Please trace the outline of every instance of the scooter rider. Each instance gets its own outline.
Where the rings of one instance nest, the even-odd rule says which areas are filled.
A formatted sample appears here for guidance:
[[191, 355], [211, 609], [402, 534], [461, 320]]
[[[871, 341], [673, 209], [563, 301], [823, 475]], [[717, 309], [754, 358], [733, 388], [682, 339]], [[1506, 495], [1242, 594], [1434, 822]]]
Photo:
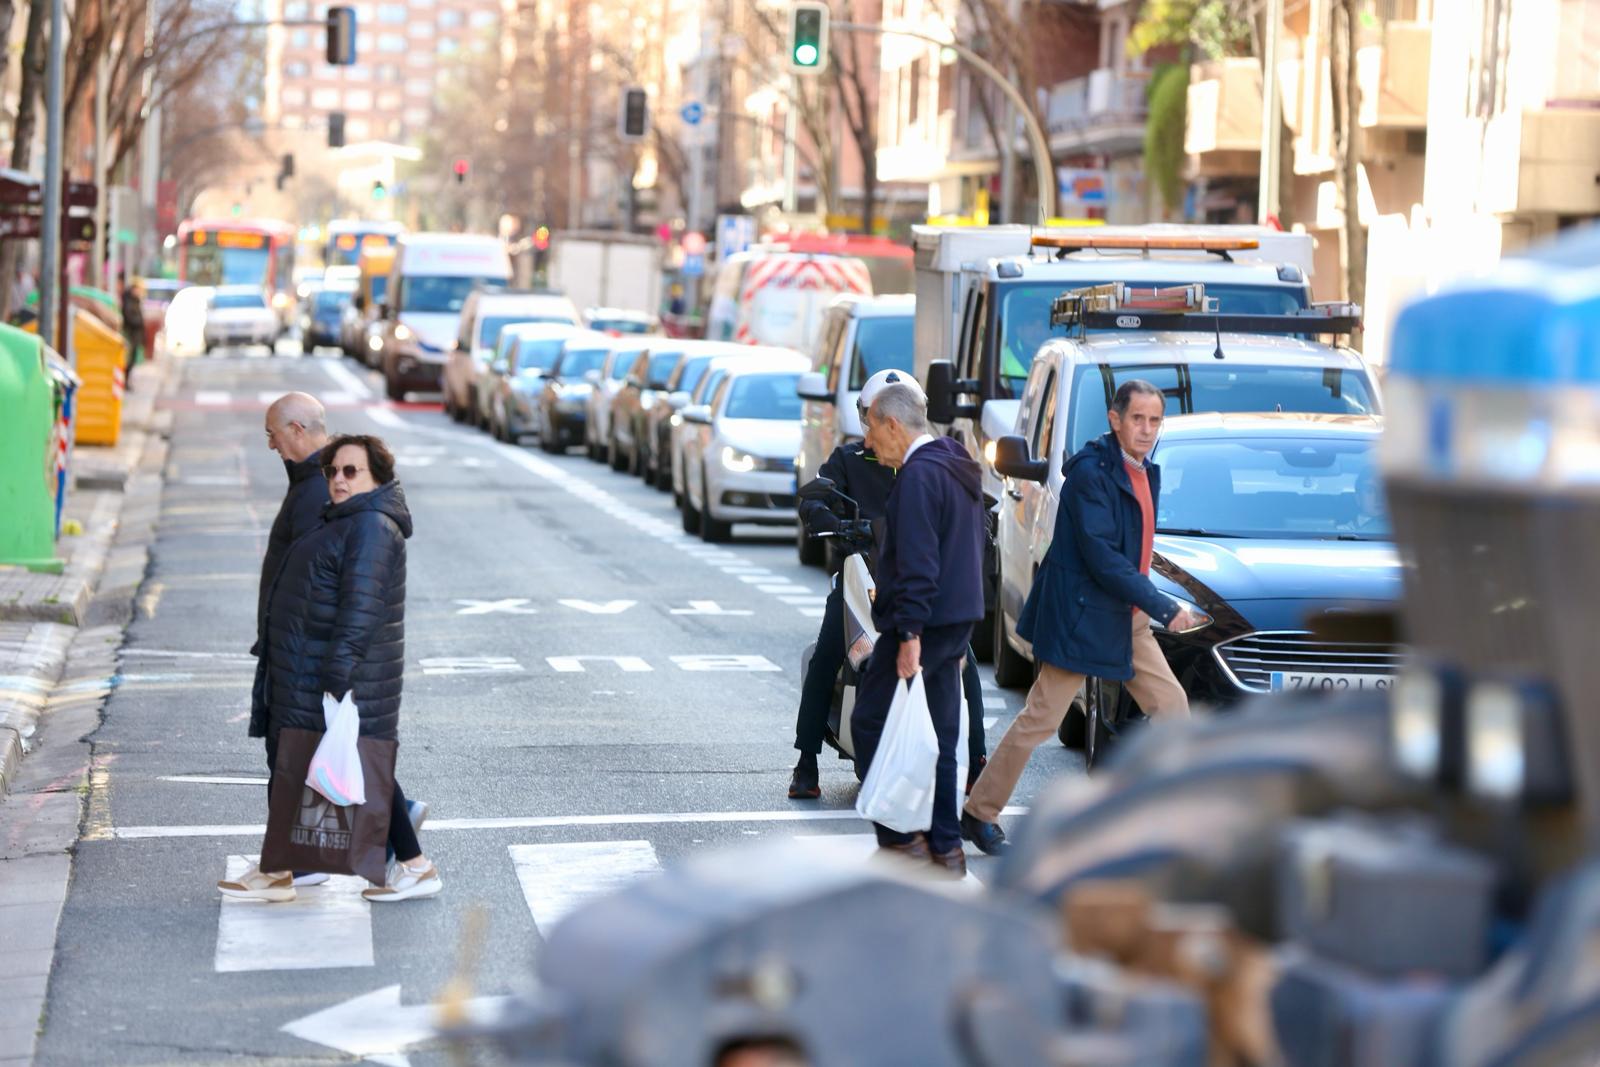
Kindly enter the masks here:
[[[802, 687], [797, 719], [795, 747], [800, 753], [787, 793], [790, 799], [817, 799], [820, 795], [818, 763], [836, 678], [844, 663], [845, 649], [842, 583], [835, 583], [829, 592], [813, 654]], [[861, 520], [881, 520], [896, 474], [858, 440], [839, 445], [818, 470], [818, 476], [832, 480], [841, 492], [858, 503]], [[963, 687], [969, 711], [969, 766], [968, 789], [986, 763], [981, 685], [970, 649], [963, 672]], [[798, 511], [809, 535], [838, 534], [845, 522], [823, 502], [802, 500]], [[895, 369], [876, 373], [864, 383], [858, 399], [858, 410], [865, 415], [880, 391], [891, 383], [905, 384], [922, 392], [912, 375]]]

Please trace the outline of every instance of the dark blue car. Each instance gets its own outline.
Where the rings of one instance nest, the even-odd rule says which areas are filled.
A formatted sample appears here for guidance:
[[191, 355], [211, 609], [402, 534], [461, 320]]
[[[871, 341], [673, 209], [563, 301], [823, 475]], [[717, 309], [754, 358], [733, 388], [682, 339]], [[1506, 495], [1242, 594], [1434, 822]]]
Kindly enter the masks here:
[[319, 288], [308, 296], [308, 312], [306, 316], [304, 346], [307, 351], [317, 347], [339, 347], [341, 343], [341, 323], [344, 309], [354, 296], [354, 290]]

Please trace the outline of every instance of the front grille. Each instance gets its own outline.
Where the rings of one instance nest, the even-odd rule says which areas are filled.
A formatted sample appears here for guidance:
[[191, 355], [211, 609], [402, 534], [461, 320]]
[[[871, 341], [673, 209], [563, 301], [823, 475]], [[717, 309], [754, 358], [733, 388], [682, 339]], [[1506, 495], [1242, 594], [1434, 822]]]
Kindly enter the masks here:
[[1261, 692], [1270, 691], [1272, 672], [1322, 673], [1391, 676], [1397, 674], [1405, 657], [1405, 650], [1397, 645], [1374, 643], [1342, 643], [1321, 641], [1306, 631], [1263, 631], [1244, 635], [1217, 646], [1215, 653], [1226, 671], [1241, 688]]
[[792, 472], [797, 468], [793, 457], [783, 457], [781, 458], [767, 458], [759, 461], [759, 469], [776, 472]]

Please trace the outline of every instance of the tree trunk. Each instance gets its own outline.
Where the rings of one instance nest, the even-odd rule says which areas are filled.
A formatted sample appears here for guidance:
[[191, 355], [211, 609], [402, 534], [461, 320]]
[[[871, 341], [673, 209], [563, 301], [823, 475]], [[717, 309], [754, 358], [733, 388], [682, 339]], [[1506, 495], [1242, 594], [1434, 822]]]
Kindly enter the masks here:
[[[1341, 233], [1341, 257], [1344, 269], [1345, 299], [1359, 304], [1365, 300], [1366, 234], [1360, 218], [1359, 178], [1360, 142], [1359, 113], [1359, 87], [1357, 83], [1357, 22], [1352, 0], [1337, 0], [1332, 14], [1333, 26], [1330, 64], [1332, 79], [1336, 179], [1343, 222]], [[1359, 345], [1359, 335], [1351, 343]]]
[[[49, 8], [49, 0], [30, 0], [24, 47], [21, 60], [22, 73], [10, 165], [15, 170], [28, 171], [31, 160], [31, 152], [37, 124], [40, 93], [45, 80], [46, 40], [46, 18]], [[12, 283], [21, 260], [21, 242], [15, 239], [0, 242], [0, 320], [7, 319], [13, 310], [10, 306]]]
[[[0, 0], [0, 42], [9, 42], [11, 34], [11, 28], [14, 20], [15, 6], [14, 0]], [[0, 85], [4, 85], [9, 59], [9, 48], [0, 48]]]
[[875, 149], [868, 146], [861, 146], [863, 171], [862, 178], [862, 231], [869, 236], [874, 233], [876, 218], [876, 199], [878, 182], [876, 172]]

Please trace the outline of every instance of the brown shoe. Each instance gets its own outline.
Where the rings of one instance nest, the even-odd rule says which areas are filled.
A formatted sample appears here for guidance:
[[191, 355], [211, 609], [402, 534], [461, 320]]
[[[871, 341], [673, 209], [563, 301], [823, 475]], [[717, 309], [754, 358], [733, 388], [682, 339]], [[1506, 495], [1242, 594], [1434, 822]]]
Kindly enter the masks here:
[[880, 844], [878, 855], [924, 863], [929, 861], [931, 853], [925, 834], [918, 833], [908, 842], [897, 844]]
[[947, 876], [955, 880], [964, 879], [967, 873], [966, 857], [963, 847], [959, 845], [947, 852], [930, 852], [929, 858], [941, 877]]

